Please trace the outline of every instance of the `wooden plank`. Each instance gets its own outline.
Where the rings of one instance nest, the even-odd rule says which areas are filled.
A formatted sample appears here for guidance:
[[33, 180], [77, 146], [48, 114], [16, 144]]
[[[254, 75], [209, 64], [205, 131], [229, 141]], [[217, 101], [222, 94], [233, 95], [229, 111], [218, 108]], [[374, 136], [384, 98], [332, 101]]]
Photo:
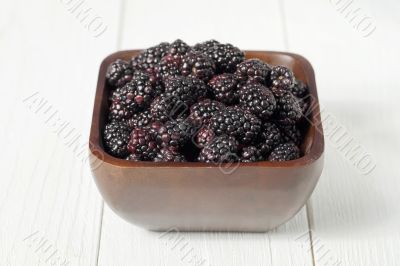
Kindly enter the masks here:
[[[328, 256], [323, 257], [323, 252], [314, 252], [316, 265], [323, 265], [331, 257], [330, 265], [337, 261], [342, 265], [400, 265], [400, 257], [398, 251], [400, 247], [400, 208], [399, 204], [400, 174], [396, 167], [398, 156], [400, 125], [396, 116], [400, 110], [398, 105], [400, 81], [396, 78], [381, 79], [385, 72], [398, 68], [400, 38], [397, 33], [400, 23], [398, 16], [400, 5], [398, 1], [386, 1], [385, 5], [372, 1], [344, 1], [339, 5], [333, 4], [341, 1], [311, 1], [305, 8], [303, 3], [292, 0], [286, 0], [285, 7], [289, 47], [291, 51], [299, 53], [310, 59], [315, 69], [321, 101], [326, 110], [337, 121], [335, 125], [344, 126], [344, 131], [363, 147], [365, 152], [370, 153], [376, 162], [376, 168], [369, 173], [351, 162], [337, 146], [338, 135], [331, 134], [333, 125], [326, 123], [326, 165], [320, 182], [312, 198], [312, 230], [313, 240], [318, 239], [325, 249], [330, 251]], [[376, 29], [367, 37], [357, 27], [364, 15], [368, 16]], [[346, 9], [344, 3], [350, 4]]]
[[[149, 232], [132, 225], [128, 224], [115, 215], [109, 208], [105, 206], [102, 231], [99, 261], [99, 265], [181, 265], [190, 264], [195, 265], [195, 261], [190, 262], [191, 256], [195, 256], [197, 265], [254, 265], [312, 265], [311, 253], [295, 240], [308, 231], [306, 213], [305, 208], [293, 219], [285, 225], [274, 231], [262, 234], [222, 233], [159, 233]], [[214, 38], [224, 42], [230, 42], [244, 49], [283, 50], [285, 46], [279, 9], [278, 1], [267, 1], [255, 0], [248, 4], [258, 8], [252, 8], [250, 13], [243, 9], [243, 4], [235, 1], [229, 3], [209, 0], [188, 4], [183, 1], [174, 0], [170, 1], [144, 1], [126, 2], [123, 29], [121, 37], [121, 49], [143, 48], [151, 46], [162, 41], [172, 41], [176, 38], [180, 38], [190, 44], [209, 39]], [[175, 248], [175, 241], [182, 239]], [[304, 239], [306, 243], [310, 240]]]
[[[86, 157], [88, 132], [99, 63], [105, 55], [116, 49], [116, 33], [119, 8], [118, 4], [105, 1], [86, 1], [79, 5], [77, 1], [46, 1], [37, 2], [5, 1], [2, 5], [0, 13], [0, 76], [3, 99], [0, 109], [2, 149], [0, 188], [0, 265], [47, 265], [53, 263], [59, 265], [68, 261], [72, 265], [95, 265], [97, 260], [98, 239], [100, 229], [102, 202], [93, 181], [86, 162], [81, 160]], [[100, 25], [108, 27], [103, 34], [95, 30]], [[64, 132], [59, 129], [63, 121], [67, 123]], [[41, 98], [44, 105], [39, 109]], [[67, 130], [72, 130], [71, 134], [67, 135]], [[74, 153], [75, 144], [78, 148]]]

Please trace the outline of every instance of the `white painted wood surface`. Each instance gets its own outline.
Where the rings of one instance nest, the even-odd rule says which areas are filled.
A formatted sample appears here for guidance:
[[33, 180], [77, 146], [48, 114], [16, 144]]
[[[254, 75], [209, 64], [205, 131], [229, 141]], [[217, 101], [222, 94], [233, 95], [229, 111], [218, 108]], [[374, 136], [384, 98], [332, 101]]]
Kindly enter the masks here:
[[[353, 11], [371, 16], [376, 29], [370, 36], [363, 38], [363, 32], [354, 28], [345, 12], [338, 11], [334, 1], [250, 0], [245, 3], [206, 0], [199, 2], [177, 1], [85, 1], [77, 7], [78, 1], [58, 1], [42, 0], [33, 2], [19, 1], [1, 1], [0, 16], [0, 88], [3, 98], [0, 108], [0, 137], [2, 141], [0, 191], [0, 265], [108, 265], [197, 265], [252, 265], [400, 265], [400, 195], [400, 172], [395, 168], [398, 158], [400, 128], [398, 99], [400, 83], [396, 76], [400, 57], [398, 32], [400, 4], [393, 0], [383, 3], [362, 0], [352, 3]], [[74, 146], [86, 144], [99, 62], [108, 54], [117, 50], [146, 47], [163, 40], [171, 41], [179, 37], [190, 43], [212, 38], [233, 43], [245, 49], [287, 50], [303, 55], [311, 61], [315, 69], [321, 102], [324, 108], [376, 161], [376, 169], [364, 176], [338, 149], [332, 140], [326, 139], [326, 165], [321, 179], [307, 207], [285, 225], [265, 234], [219, 233], [188, 233], [168, 234], [149, 232], [126, 223], [105, 206], [94, 184], [84, 156]], [[82, 5], [88, 17], [99, 16], [96, 22], [108, 27], [97, 39], [96, 32], [83, 21]], [[196, 260], [192, 261], [185, 255], [190, 249]], [[59, 129], [63, 121], [71, 135]], [[182, 239], [181, 246], [174, 247], [175, 239]]]

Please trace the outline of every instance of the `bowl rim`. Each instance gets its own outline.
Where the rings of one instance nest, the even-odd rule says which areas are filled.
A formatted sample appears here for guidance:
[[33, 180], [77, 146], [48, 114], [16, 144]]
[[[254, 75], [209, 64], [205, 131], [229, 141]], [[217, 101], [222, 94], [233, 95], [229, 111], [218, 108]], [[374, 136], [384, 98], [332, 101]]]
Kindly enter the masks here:
[[[199, 162], [158, 162], [144, 161], [136, 162], [114, 157], [103, 150], [100, 125], [101, 104], [106, 86], [106, 81], [105, 76], [108, 65], [116, 59], [139, 53], [143, 49], [134, 49], [132, 50], [124, 50], [115, 52], [109, 55], [102, 61], [100, 66], [97, 85], [94, 102], [92, 118], [89, 139], [89, 152], [103, 163], [107, 163], [122, 168], [152, 168], [156, 167], [167, 168], [209, 168], [228, 167], [229, 163], [214, 164]], [[306, 76], [308, 81], [307, 84], [309, 88], [311, 97], [314, 102], [310, 118], [311, 119], [310, 128], [310, 134], [312, 134], [312, 142], [308, 153], [297, 159], [289, 161], [277, 162], [264, 161], [243, 163], [238, 164], [239, 168], [252, 167], [289, 168], [310, 165], [321, 157], [324, 151], [324, 138], [320, 112], [319, 101], [316, 86], [315, 76], [313, 68], [310, 62], [305, 58], [299, 54], [275, 51], [249, 50], [244, 50], [245, 53], [263, 53], [288, 56], [300, 62], [305, 71]]]

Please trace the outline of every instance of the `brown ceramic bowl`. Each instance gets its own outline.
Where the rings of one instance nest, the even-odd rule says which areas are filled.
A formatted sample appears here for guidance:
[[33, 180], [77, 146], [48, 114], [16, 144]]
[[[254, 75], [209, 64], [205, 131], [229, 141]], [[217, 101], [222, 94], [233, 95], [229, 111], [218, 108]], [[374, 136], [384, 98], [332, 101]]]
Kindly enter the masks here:
[[90, 136], [90, 153], [92, 172], [96, 183], [103, 197], [112, 210], [127, 221], [150, 230], [167, 230], [172, 228], [183, 231], [240, 231], [263, 232], [280, 225], [295, 215], [302, 207], [310, 196], [322, 172], [324, 144], [314, 73], [309, 61], [299, 55], [280, 52], [246, 51], [246, 58], [258, 58], [274, 65], [283, 65], [292, 69], [297, 77], [309, 85], [311, 96], [312, 112], [309, 116], [311, 126], [306, 129], [304, 142], [301, 147], [303, 156], [296, 160], [284, 162], [266, 162], [244, 163], [237, 165], [218, 165], [194, 162], [175, 163], [133, 162], [116, 158], [104, 152], [102, 141], [102, 130], [106, 118], [108, 89], [105, 80], [106, 67], [117, 58], [128, 59], [137, 54], [139, 50], [117, 52], [107, 57], [101, 64], [95, 100]]

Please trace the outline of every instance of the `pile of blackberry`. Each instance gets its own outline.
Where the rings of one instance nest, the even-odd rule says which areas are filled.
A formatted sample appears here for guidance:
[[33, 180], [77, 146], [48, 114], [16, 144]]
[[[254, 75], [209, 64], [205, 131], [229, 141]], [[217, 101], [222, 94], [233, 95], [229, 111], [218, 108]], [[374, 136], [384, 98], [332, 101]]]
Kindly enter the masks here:
[[103, 146], [111, 156], [132, 161], [229, 163], [236, 162], [247, 163], [261, 161], [285, 161], [297, 159], [302, 155], [299, 147], [303, 140], [303, 133], [307, 128], [307, 121], [303, 119], [309, 105], [309, 91], [307, 85], [295, 77], [292, 71], [284, 66], [275, 66], [256, 58], [246, 59], [244, 52], [231, 44], [225, 44], [212, 39], [192, 46], [179, 39], [171, 43], [163, 42], [144, 50], [129, 60], [119, 59], [111, 63], [106, 72], [107, 87], [109, 91], [109, 110], [103, 132]]

